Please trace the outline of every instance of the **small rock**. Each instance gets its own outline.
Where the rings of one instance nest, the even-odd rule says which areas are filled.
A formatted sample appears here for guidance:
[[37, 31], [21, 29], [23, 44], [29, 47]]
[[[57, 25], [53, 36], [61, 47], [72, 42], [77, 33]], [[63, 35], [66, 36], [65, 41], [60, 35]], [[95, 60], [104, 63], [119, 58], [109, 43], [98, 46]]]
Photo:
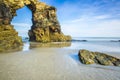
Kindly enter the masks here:
[[117, 58], [106, 54], [105, 53], [95, 52], [90, 51], [86, 50], [82, 49], [84, 50], [80, 50], [78, 54], [80, 61], [84, 64], [95, 64], [93, 63], [104, 65], [109, 65], [120, 66], [120, 59]]

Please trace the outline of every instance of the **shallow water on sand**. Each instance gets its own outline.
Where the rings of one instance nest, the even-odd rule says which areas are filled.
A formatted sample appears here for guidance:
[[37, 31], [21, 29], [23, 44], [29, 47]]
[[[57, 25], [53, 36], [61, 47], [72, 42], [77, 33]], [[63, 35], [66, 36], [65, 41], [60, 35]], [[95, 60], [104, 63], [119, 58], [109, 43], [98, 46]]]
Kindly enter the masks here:
[[47, 43], [43, 43], [29, 42], [24, 43], [23, 49], [21, 50], [26, 51], [27, 51], [34, 48], [59, 48], [74, 49], [78, 49], [76, 50], [81, 49], [85, 49], [95, 51], [105, 52], [112, 53], [120, 53], [120, 42], [116, 42], [104, 41], [91, 41], [83, 42], [77, 41], [79, 42], [59, 42]]
[[66, 42], [68, 43], [60, 43], [46, 44], [30, 43], [32, 44], [27, 43], [25, 44], [26, 46], [27, 47], [23, 48], [23, 51], [0, 54], [0, 80], [120, 80], [120, 67], [110, 66], [92, 65], [85, 65], [80, 62], [77, 55], [80, 48], [81, 49], [86, 49], [94, 51], [108, 52], [108, 54], [110, 54], [119, 58], [120, 58], [120, 48], [119, 43], [115, 42], [111, 43], [97, 42], [74, 42], [70, 43]]

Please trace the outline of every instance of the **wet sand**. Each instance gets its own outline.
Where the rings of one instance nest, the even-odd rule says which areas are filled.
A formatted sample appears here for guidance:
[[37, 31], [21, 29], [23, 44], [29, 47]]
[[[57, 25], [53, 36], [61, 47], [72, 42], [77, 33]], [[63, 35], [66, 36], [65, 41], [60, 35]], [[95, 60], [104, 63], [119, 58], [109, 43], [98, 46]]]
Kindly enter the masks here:
[[[0, 80], [120, 80], [120, 67], [109, 66], [93, 65], [87, 65], [81, 64], [77, 56], [78, 50], [65, 48], [35, 48], [37, 49], [33, 49], [26, 51], [21, 51], [12, 53], [0, 54]], [[116, 56], [120, 58], [120, 55], [118, 55]], [[113, 54], [114, 57], [117, 54]]]

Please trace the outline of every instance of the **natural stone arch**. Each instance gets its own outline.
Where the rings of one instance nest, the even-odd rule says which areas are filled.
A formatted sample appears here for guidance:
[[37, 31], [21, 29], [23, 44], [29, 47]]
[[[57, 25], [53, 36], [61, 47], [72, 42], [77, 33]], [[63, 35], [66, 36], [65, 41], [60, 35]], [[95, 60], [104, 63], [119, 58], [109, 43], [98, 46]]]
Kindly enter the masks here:
[[47, 5], [44, 3], [40, 2], [36, 0], [0, 0], [0, 51], [2, 51], [4, 49], [14, 48], [19, 46], [23, 44], [22, 43], [21, 37], [19, 37], [17, 32], [15, 30], [13, 26], [13, 25], [10, 24], [14, 16], [16, 16], [16, 10], [21, 8], [25, 6], [27, 6], [32, 12], [32, 20], [33, 24], [31, 28], [31, 30], [29, 30], [29, 33], [30, 41], [44, 42], [59, 41], [68, 41], [72, 39], [68, 36], [64, 36], [64, 35], [61, 31], [60, 25], [57, 19], [56, 14], [56, 8], [52, 6]]
[[14, 29], [18, 32], [18, 35], [22, 37], [23, 42], [25, 42], [29, 40], [28, 32], [31, 28], [32, 24], [32, 13], [30, 9], [26, 6], [25, 6], [21, 8], [16, 11], [17, 16], [16, 16], [12, 19], [11, 24], [14, 25]]

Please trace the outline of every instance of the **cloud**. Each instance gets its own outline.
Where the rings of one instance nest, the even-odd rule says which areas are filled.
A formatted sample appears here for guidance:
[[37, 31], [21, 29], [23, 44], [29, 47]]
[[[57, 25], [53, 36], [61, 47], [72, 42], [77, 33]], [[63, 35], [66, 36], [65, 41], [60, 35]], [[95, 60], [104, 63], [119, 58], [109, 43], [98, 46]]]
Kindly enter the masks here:
[[119, 29], [120, 25], [120, 22], [119, 24], [120, 20], [103, 20], [105, 21], [102, 21], [98, 22], [100, 21], [96, 22], [90, 22], [86, 21], [82, 22], [77, 23], [79, 22], [74, 23], [74, 24], [70, 22], [71, 23], [63, 24], [62, 23], [62, 28], [64, 33], [70, 35], [72, 35], [74, 37], [80, 37], [78, 36], [83, 37], [111, 37], [109, 36], [115, 37], [119, 37], [120, 33], [119, 34], [120, 28]]
[[90, 21], [94, 21], [95, 22], [99, 20], [100, 22], [100, 20], [104, 20], [112, 18], [112, 16], [110, 15], [100, 15], [92, 16], [88, 15], [84, 15], [79, 18], [75, 19], [74, 19], [70, 21], [66, 21], [69, 23], [69, 22], [73, 23], [80, 22], [84, 22], [87, 21], [85, 22]]
[[22, 23], [10, 23], [14, 25], [14, 26], [21, 27], [30, 27], [31, 25], [32, 24]]
[[[119, 14], [120, 12], [120, 1], [116, 0], [63, 0], [59, 1], [55, 0], [41, 0], [43, 1], [53, 5], [53, 6], [57, 6], [55, 7], [59, 10], [57, 10], [58, 18], [59, 19], [61, 23], [63, 23], [70, 20], [75, 20], [79, 22], [80, 21], [84, 19], [80, 17], [83, 17], [85, 15], [93, 17], [96, 16], [97, 19], [101, 19], [111, 17], [109, 16], [113, 15], [111, 16], [116, 18], [119, 17], [120, 19], [120, 16], [115, 14]], [[85, 20], [87, 18], [86, 16]]]
[[120, 13], [119, 15], [120, 11], [120, 5], [117, 4], [120, 3], [120, 1], [112, 0], [103, 0], [97, 1], [99, 0], [94, 0], [95, 2], [89, 4], [89, 3], [82, 4], [79, 0], [77, 3], [72, 2], [74, 3], [65, 2], [60, 6], [59, 6], [58, 10], [59, 8], [59, 15], [58, 15], [60, 20], [61, 20], [60, 22], [62, 27], [62, 31], [66, 34], [71, 35], [75, 37], [81, 36], [82, 37], [86, 37], [84, 36], [89, 37], [87, 36], [91, 37], [95, 36], [95, 37], [99, 36], [98, 37], [104, 36], [105, 37], [112, 36], [117, 37], [115, 36], [119, 37], [120, 33], [119, 34], [120, 28]]
[[[60, 0], [62, 1], [56, 0], [41, 0], [42, 2], [46, 2], [46, 3], [56, 7], [57, 9], [57, 13], [58, 19], [60, 22], [62, 29], [63, 33], [74, 36], [79, 37], [79, 36], [84, 37], [91, 37], [98, 36], [96, 37], [107, 36], [118, 36], [120, 35], [119, 30], [120, 32], [120, 0]], [[26, 28], [30, 28], [31, 25], [29, 24], [23, 23], [19, 23], [15, 22], [17, 23], [11, 23], [14, 24], [17, 28], [18, 30], [24, 30], [22, 29], [29, 30]], [[28, 21], [27, 19], [26, 22]], [[23, 32], [25, 31], [21, 31]]]
[[15, 26], [14, 27], [18, 33], [20, 37], [21, 36], [25, 36], [24, 37], [28, 36], [28, 32], [31, 28], [31, 24], [23, 23], [13, 23], [11, 24]]
[[24, 30], [20, 30], [19, 32], [18, 30], [18, 35], [24, 37], [28, 37], [28, 31]]
[[100, 16], [96, 16], [93, 18], [98, 19], [107, 19], [111, 17], [110, 15], [98, 15]]

